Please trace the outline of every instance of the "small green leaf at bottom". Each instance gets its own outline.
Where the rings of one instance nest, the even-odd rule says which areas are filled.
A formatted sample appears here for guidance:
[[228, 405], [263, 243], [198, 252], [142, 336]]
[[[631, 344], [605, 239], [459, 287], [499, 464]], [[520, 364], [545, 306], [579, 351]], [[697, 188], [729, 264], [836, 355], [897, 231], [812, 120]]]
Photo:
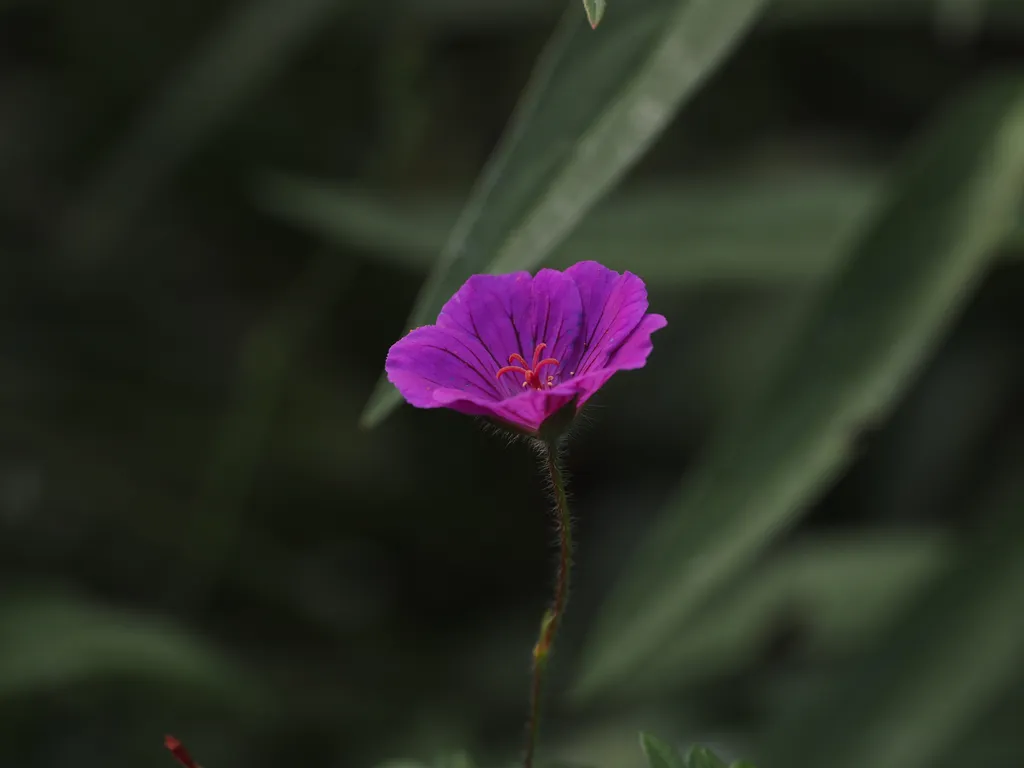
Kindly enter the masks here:
[[691, 748], [687, 754], [685, 764], [687, 768], [726, 768], [726, 764], [710, 750], [704, 747], [695, 746]]
[[673, 747], [663, 742], [650, 734], [641, 732], [640, 737], [641, 747], [648, 761], [650, 768], [687, 768], [678, 751]]
[[596, 29], [604, 14], [607, 6], [607, 0], [583, 0], [583, 4], [587, 15], [588, 20], [592, 28]]

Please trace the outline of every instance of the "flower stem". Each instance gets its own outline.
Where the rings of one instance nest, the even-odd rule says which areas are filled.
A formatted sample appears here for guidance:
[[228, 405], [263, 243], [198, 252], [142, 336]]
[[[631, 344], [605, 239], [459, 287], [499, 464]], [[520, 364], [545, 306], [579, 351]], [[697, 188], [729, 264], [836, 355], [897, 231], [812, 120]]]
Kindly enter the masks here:
[[557, 443], [545, 443], [542, 449], [546, 468], [550, 475], [560, 547], [557, 576], [553, 602], [542, 618], [538, 639], [533, 651], [533, 667], [527, 741], [523, 768], [532, 768], [540, 721], [541, 700], [548, 661], [567, 605], [571, 571], [573, 546], [571, 523], [563, 473], [559, 465]]

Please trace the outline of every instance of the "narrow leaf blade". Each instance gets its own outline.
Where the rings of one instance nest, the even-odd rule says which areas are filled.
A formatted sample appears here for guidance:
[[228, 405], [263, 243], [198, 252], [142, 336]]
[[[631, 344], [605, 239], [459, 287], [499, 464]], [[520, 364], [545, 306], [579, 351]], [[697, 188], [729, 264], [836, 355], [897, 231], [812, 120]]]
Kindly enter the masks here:
[[[558, 269], [591, 258], [619, 271], [629, 269], [653, 284], [678, 286], [718, 282], [784, 283], [817, 280], [831, 273], [878, 203], [884, 188], [882, 174], [876, 170], [837, 168], [774, 177], [760, 174], [726, 180], [635, 186], [596, 205], [581, 224], [542, 263]], [[458, 199], [436, 195], [396, 200], [376, 199], [367, 192], [317, 180], [267, 176], [256, 192], [258, 204], [273, 215], [338, 245], [373, 249], [379, 258], [405, 270], [427, 271], [458, 212]]]
[[1024, 639], [1024, 561], [1019, 547], [1024, 533], [1024, 478], [1019, 465], [996, 485], [996, 491], [979, 512], [986, 529], [966, 550], [956, 565], [948, 570], [873, 644], [868, 655], [850, 666], [824, 700], [812, 700], [780, 721], [768, 737], [765, 764], [812, 768], [825, 764], [838, 768], [922, 768], [938, 764], [948, 748], [973, 724], [981, 721], [1002, 692], [1016, 690]]
[[0, 593], [0, 703], [86, 682], [114, 680], [151, 681], [164, 686], [175, 686], [228, 703], [240, 710], [268, 707], [267, 691], [243, 669], [181, 628], [157, 617], [149, 618], [85, 601], [78, 596], [25, 589]]
[[[922, 591], [951, 559], [952, 543], [926, 529], [911, 529], [904, 532], [889, 531], [869, 536], [819, 536], [788, 547], [736, 581], [674, 637], [671, 648], [653, 657], [616, 692], [633, 696], [657, 695], [669, 685], [677, 686], [740, 671], [755, 663], [763, 648], [763, 630], [798, 604], [801, 614], [815, 619], [806, 629], [805, 644], [813, 647], [810, 653], [835, 655], [853, 650], [884, 626]], [[852, 604], [850, 600], [851, 585], [856, 585], [858, 600]]]
[[[486, 168], [404, 327], [409, 328], [432, 322], [446, 299], [473, 273], [508, 272], [536, 267], [569, 233], [587, 211], [621, 178], [665, 127], [682, 103], [726, 57], [765, 5], [765, 0], [691, 0], [685, 3], [665, 0], [636, 0], [630, 10], [630, 17], [601, 36], [582, 35], [577, 11], [566, 18], [541, 60], [502, 144]], [[362, 425], [371, 427], [386, 417], [401, 400], [396, 389], [382, 376], [364, 411]]]
[[908, 158], [908, 167], [891, 200], [852, 253], [852, 258], [821, 294], [816, 308], [800, 327], [778, 369], [719, 438], [651, 532], [598, 621], [573, 692], [577, 700], [595, 696], [640, 670], [649, 656], [667, 645], [705, 599], [751, 561], [771, 537], [795, 519], [848, 461], [856, 431], [884, 415], [926, 358], [989, 263], [994, 249], [1014, 226], [1024, 181], [1024, 88], [1019, 77], [987, 82], [960, 101]]

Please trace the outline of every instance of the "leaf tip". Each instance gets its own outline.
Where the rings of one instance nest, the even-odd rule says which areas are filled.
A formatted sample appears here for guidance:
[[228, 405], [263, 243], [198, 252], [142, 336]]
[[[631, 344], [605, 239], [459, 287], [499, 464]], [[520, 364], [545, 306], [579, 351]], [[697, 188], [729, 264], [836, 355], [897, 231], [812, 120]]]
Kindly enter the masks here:
[[679, 754], [675, 749], [648, 732], [639, 732], [639, 739], [641, 748], [648, 762], [649, 768], [684, 768], [684, 764]]
[[607, 4], [606, 0], [584, 0], [583, 5], [589, 22], [592, 29], [596, 29], [604, 15]]

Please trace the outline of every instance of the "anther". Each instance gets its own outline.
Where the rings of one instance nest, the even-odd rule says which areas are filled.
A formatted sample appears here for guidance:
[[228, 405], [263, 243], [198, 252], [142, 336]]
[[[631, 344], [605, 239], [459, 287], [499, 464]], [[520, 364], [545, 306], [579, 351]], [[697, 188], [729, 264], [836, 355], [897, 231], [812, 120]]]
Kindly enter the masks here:
[[528, 365], [524, 357], [517, 352], [508, 356], [508, 365], [501, 368], [496, 372], [496, 377], [500, 379], [504, 374], [514, 372], [523, 374], [524, 378], [522, 387], [532, 387], [539, 390], [544, 386], [543, 381], [549, 387], [554, 385], [554, 375], [548, 375], [543, 380], [540, 375], [540, 371], [545, 367], [560, 364], [556, 358], [551, 357], [542, 359], [542, 354], [548, 345], [542, 342], [537, 345], [534, 351], [532, 365]]

